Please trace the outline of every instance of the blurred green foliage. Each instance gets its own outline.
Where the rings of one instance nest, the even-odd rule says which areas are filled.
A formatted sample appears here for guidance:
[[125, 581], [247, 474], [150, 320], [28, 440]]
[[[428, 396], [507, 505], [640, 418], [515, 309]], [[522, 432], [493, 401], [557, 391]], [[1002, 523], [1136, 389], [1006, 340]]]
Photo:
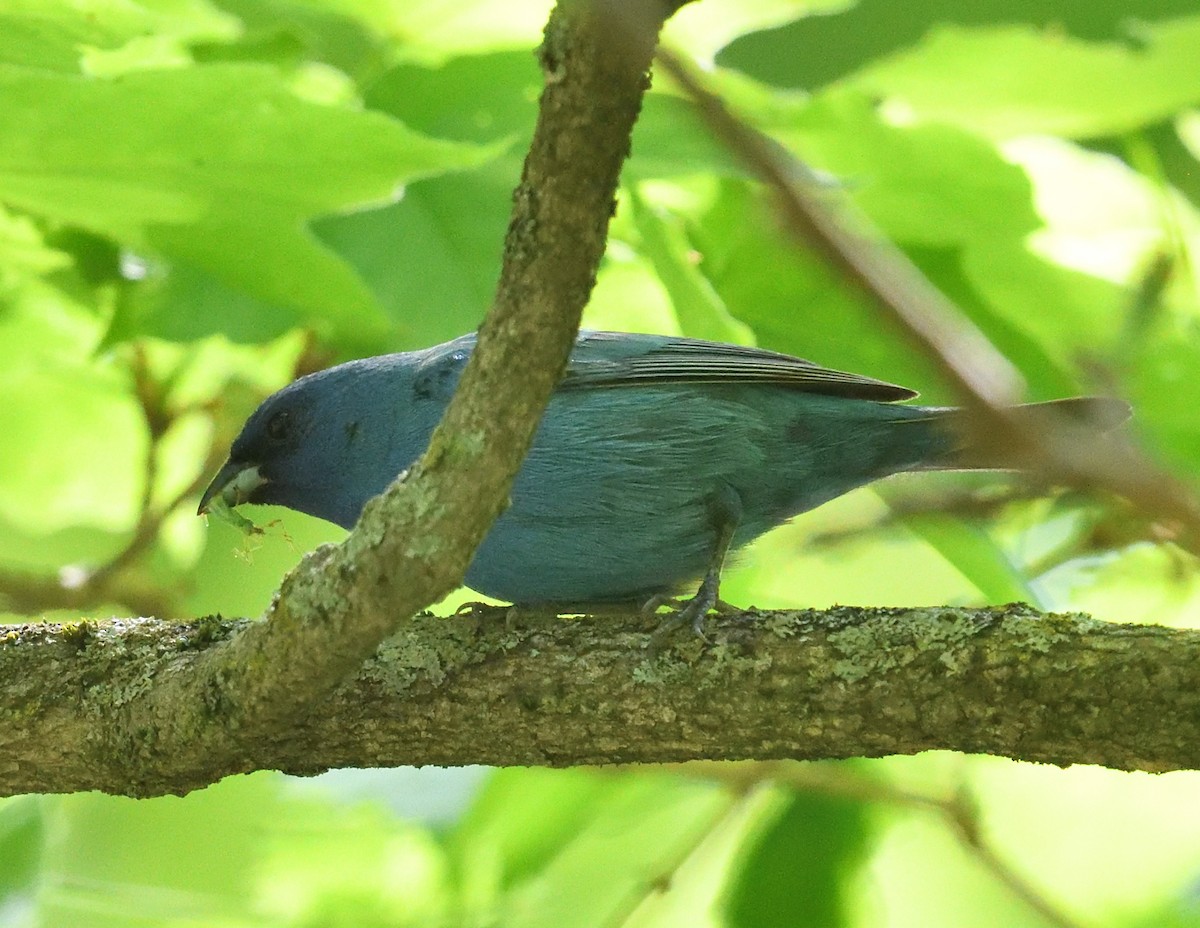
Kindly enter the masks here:
[[[249, 410], [294, 376], [349, 357], [436, 343], [476, 326], [489, 302], [542, 75], [532, 55], [549, 3], [478, 0], [0, 0], [0, 621], [132, 613], [256, 615], [301, 552], [342, 532], [284, 511], [262, 539], [193, 517], [198, 493]], [[339, 774], [307, 785], [268, 773], [232, 779], [185, 798], [21, 797], [0, 801], [0, 925], [72, 926], [784, 926], [1050, 925], [1012, 886], [1026, 886], [1062, 924], [1200, 926], [1200, 781], [935, 755], [839, 765], [728, 769], [725, 781], [686, 771], [498, 770], [476, 789], [448, 776]], [[1200, 458], [1196, 260], [1200, 187], [1200, 9], [1195, 0], [1078, 3], [705, 0], [685, 7], [667, 29], [668, 42], [716, 66], [710, 79], [736, 109], [842, 188], [1021, 369], [1033, 398], [1111, 389], [1134, 400], [1136, 437], [1193, 483]], [[1026, 600], [1117, 620], [1196, 624], [1200, 598], [1194, 567], [1165, 543], [1170, 525], [1145, 525], [1118, 506], [993, 475], [929, 475], [850, 495], [761, 540], [728, 576], [726, 598], [767, 607]], [[787, 242], [763, 192], [707, 134], [687, 101], [660, 84], [647, 100], [587, 324], [749, 341], [918, 387], [934, 402], [952, 400], [938, 376], [826, 265]], [[947, 816], [964, 789], [986, 854], [958, 840]]]

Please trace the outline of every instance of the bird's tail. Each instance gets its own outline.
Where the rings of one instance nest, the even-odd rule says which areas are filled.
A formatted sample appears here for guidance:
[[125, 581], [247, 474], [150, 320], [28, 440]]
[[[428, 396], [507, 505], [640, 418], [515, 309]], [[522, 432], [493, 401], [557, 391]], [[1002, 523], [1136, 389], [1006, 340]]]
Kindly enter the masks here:
[[[1071, 446], [1078, 444], [1083, 455], [1093, 453], [1092, 442], [1117, 428], [1130, 418], [1133, 409], [1125, 401], [1106, 397], [1077, 397], [1021, 405], [1010, 410], [1013, 425], [1029, 435], [1036, 443], [1038, 435], [1051, 435]], [[1030, 463], [1028, 448], [1015, 448], [1007, 441], [989, 439], [988, 430], [967, 421], [969, 411], [958, 408], [929, 408], [929, 416], [907, 421], [929, 423], [933, 421], [948, 434], [947, 451], [940, 457], [923, 464], [919, 469], [943, 470], [964, 469], [1026, 469]]]

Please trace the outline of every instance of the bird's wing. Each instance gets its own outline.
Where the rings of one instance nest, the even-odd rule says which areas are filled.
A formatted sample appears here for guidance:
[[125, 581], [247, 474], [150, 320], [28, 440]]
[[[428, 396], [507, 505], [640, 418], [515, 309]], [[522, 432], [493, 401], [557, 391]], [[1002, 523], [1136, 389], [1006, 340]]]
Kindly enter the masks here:
[[758, 383], [790, 388], [803, 392], [849, 398], [888, 402], [914, 398], [918, 393], [907, 388], [868, 377], [822, 367], [806, 360], [766, 350], [685, 338], [605, 332], [584, 332], [580, 335], [560, 389], [633, 386], [672, 383]]

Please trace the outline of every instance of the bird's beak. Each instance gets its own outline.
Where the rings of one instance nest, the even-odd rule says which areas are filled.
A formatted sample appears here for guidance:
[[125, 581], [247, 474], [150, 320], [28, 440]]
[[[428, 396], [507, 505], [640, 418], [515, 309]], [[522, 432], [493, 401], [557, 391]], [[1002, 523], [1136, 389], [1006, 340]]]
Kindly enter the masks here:
[[230, 507], [235, 507], [241, 503], [248, 501], [252, 493], [268, 481], [260, 474], [258, 465], [230, 460], [225, 463], [203, 494], [198, 509], [198, 515], [204, 515], [209, 511], [210, 505], [215, 499], [220, 498]]

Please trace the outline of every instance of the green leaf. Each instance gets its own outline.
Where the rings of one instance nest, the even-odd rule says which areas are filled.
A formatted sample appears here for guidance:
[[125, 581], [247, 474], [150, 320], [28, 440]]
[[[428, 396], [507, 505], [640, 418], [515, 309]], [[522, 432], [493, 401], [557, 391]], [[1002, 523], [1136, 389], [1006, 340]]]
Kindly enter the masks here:
[[434, 178], [409, 185], [401, 202], [379, 209], [323, 219], [316, 224], [317, 235], [354, 268], [392, 324], [392, 335], [378, 350], [422, 347], [448, 340], [476, 328], [493, 299], [500, 270], [504, 232], [507, 227], [513, 179], [501, 165], [484, 167], [452, 179]]
[[593, 928], [598, 925], [619, 924], [676, 869], [730, 806], [730, 796], [717, 786], [668, 777], [635, 776], [618, 778], [604, 796], [587, 810], [587, 816], [554, 858], [538, 874], [516, 886], [506, 895], [504, 925], [516, 928]]
[[[323, 544], [341, 541], [346, 535], [345, 530], [319, 519], [278, 507], [255, 507], [248, 508], [245, 514], [264, 530], [263, 535], [250, 540], [234, 527], [211, 518], [204, 527], [204, 548], [191, 574], [195, 581], [182, 606], [192, 616], [218, 613], [253, 616], [261, 614], [271, 601], [281, 578], [296, 566], [304, 554]], [[186, 512], [187, 519], [201, 519]]]
[[[1042, 598], [1030, 584], [1020, 569], [986, 530], [975, 524], [932, 514], [909, 514], [902, 519], [905, 527], [934, 548], [978, 589], [984, 602], [993, 603], [1027, 602], [1045, 608]], [[887, 500], [886, 486], [879, 490]]]
[[682, 223], [662, 210], [644, 201], [633, 188], [629, 190], [629, 200], [644, 252], [650, 259], [672, 300], [677, 318], [684, 333], [693, 337], [738, 344], [753, 344], [753, 335], [747, 326], [731, 316], [720, 297], [698, 267], [698, 256], [692, 248]]
[[43, 0], [6, 0], [0, 10], [0, 63], [51, 71], [78, 72], [81, 54], [89, 49], [117, 50], [129, 42], [149, 38], [170, 43], [228, 40], [239, 33], [238, 21], [205, 0], [73, 0], [69, 2], [47, 2]]
[[638, 255], [622, 241], [613, 228], [604, 261], [601, 266], [591, 298], [584, 312], [583, 326], [588, 329], [669, 334], [681, 334], [679, 323], [668, 295], [649, 261]]
[[72, 263], [71, 256], [48, 245], [40, 232], [28, 217], [16, 215], [0, 206], [0, 287], [10, 287], [28, 277], [47, 274], [69, 267]]
[[686, 5], [667, 22], [663, 32], [663, 40], [667, 45], [689, 50], [690, 54], [702, 59], [708, 59], [735, 38], [750, 32], [785, 23], [802, 16], [829, 16], [855, 4], [856, 0], [707, 0], [703, 6]]
[[817, 256], [798, 249], [771, 225], [767, 206], [754, 188], [737, 181], [725, 181], [709, 209], [698, 216], [690, 235], [701, 256], [700, 268], [731, 313], [754, 330], [759, 344], [831, 366], [926, 389], [938, 382], [937, 371], [902, 343], [892, 329], [881, 325], [877, 309]]
[[287, 818], [277, 775], [261, 774], [234, 778], [186, 796], [138, 800], [87, 793], [56, 798], [47, 813], [47, 839], [36, 909], [42, 924], [68, 924], [84, 928], [127, 928], [131, 926], [204, 924], [248, 910], [257, 875], [255, 866], [265, 850], [267, 839]]
[[[186, 342], [217, 335], [239, 343], [260, 344], [279, 337], [306, 322], [306, 315], [301, 309], [257, 298], [192, 262], [176, 259], [167, 267], [152, 266], [146, 277], [134, 285], [121, 287], [103, 347], [144, 336]], [[371, 340], [363, 333], [348, 334], [348, 339], [356, 349], [370, 344]]]
[[[889, 125], [868, 95], [830, 90], [807, 103], [761, 114], [766, 128], [792, 147], [804, 161], [841, 179], [848, 192], [890, 238], [927, 247], [954, 247], [972, 239], [1023, 238], [1039, 226], [1030, 183], [1022, 170], [1004, 159], [993, 143], [949, 125]], [[788, 97], [777, 94], [776, 98], [786, 104]]]
[[206, 45], [196, 50], [196, 57], [204, 62], [252, 60], [298, 70], [312, 70], [319, 63], [359, 81], [369, 79], [391, 62], [394, 55], [384, 17], [374, 14], [386, 12], [379, 3], [368, 0], [362, 3], [291, 0], [221, 0], [221, 7], [241, 20], [242, 30], [237, 42]]
[[400, 120], [407, 126], [435, 137], [489, 144], [508, 137], [514, 140], [509, 155], [518, 171], [525, 147], [532, 134], [537, 114], [536, 102], [542, 86], [542, 77], [535, 57], [529, 49], [517, 51], [464, 55], [436, 64], [425, 65], [406, 63], [390, 69], [367, 89], [365, 103]]
[[[469, 883], [482, 877], [496, 889], [509, 887], [533, 877], [550, 863], [594, 814], [594, 808], [616, 789], [616, 781], [582, 770], [553, 770], [537, 768], [510, 768], [495, 771], [450, 838], [465, 880]], [[472, 872], [477, 866], [494, 868], [489, 881], [485, 874]]]
[[[951, 126], [888, 126], [867, 100], [855, 93], [830, 92], [807, 102], [741, 82], [732, 84], [733, 94], [774, 134], [788, 142], [809, 163], [842, 179], [846, 189], [836, 195], [850, 196], [941, 290], [948, 294], [1028, 376], [1032, 395], [1050, 397], [1075, 390], [1075, 358], [1061, 334], [1064, 328], [1080, 329], [1079, 317], [1036, 311], [1063, 301], [1064, 272], [1029, 252], [1027, 242], [1040, 224], [1029, 176], [1001, 156], [994, 144]], [[940, 378], [931, 366], [895, 345], [901, 331], [884, 323], [872, 300], [824, 263], [759, 220], [744, 222], [747, 208], [762, 216], [763, 208], [750, 193], [734, 195], [737, 185], [726, 181], [708, 213], [697, 212], [692, 237], [703, 258], [701, 266], [732, 313], [775, 346], [826, 364], [869, 372], [928, 391]], [[1081, 316], [1094, 320], [1094, 290], [1112, 290], [1100, 284], [1072, 292]], [[776, 312], [777, 305], [805, 314], [803, 327]], [[1092, 324], [1085, 333], [1103, 343], [1106, 330]]]
[[387, 928], [451, 924], [447, 914], [451, 900], [445, 850], [425, 828], [399, 820], [384, 807], [348, 801], [349, 797], [332, 795], [333, 802], [315, 796], [302, 803], [289, 796], [292, 821], [271, 827], [268, 852], [259, 862], [260, 901], [252, 909], [256, 914], [264, 910], [279, 920], [265, 923], [316, 928]]
[[399, 202], [384, 207], [320, 220], [316, 227], [319, 236], [356, 268], [398, 333], [391, 347], [418, 347], [441, 342], [477, 327], [494, 296], [501, 265], [502, 245], [509, 218], [512, 191], [519, 180], [524, 147], [532, 135], [541, 78], [533, 55], [526, 51], [463, 56], [438, 65], [403, 64], [390, 70], [368, 89], [366, 105], [390, 114], [417, 130], [448, 139], [506, 146], [504, 154], [476, 168], [450, 177], [428, 179], [408, 186]]
[[729, 806], [730, 796], [714, 785], [660, 775], [610, 775], [581, 770], [514, 769], [498, 771], [453, 837], [466, 912], [501, 913], [506, 926], [570, 928], [618, 924], [688, 855]]
[[[133, 247], [188, 261], [257, 298], [297, 308], [313, 323], [350, 337], [377, 338], [388, 324], [361, 279], [307, 229], [305, 222], [312, 216], [390, 199], [399, 185], [420, 176], [478, 164], [493, 154], [487, 150], [424, 138], [380, 114], [313, 105], [294, 97], [271, 68], [220, 65], [169, 71], [132, 73], [107, 82], [0, 69], [0, 129], [10, 141], [0, 156], [0, 197], [29, 211], [113, 237]], [[154, 113], [153, 119], [128, 120], [129, 112]]]
[[36, 796], [19, 796], [0, 801], [0, 908], [7, 897], [29, 886], [36, 876], [40, 868], [42, 847], [45, 835], [41, 801]]
[[870, 832], [862, 804], [803, 792], [791, 795], [772, 826], [761, 835], [741, 860], [729, 892], [726, 910], [730, 928], [775, 928], [782, 925], [802, 925], [806, 928], [839, 928], [850, 923], [851, 904], [850, 881], [865, 857]]
[[[388, 29], [391, 35], [397, 37], [404, 56], [415, 61], [440, 63], [451, 57], [517, 48], [531, 49], [537, 46], [552, 5], [550, 0], [514, 3], [509, 0], [477, 0], [468, 4], [448, 4], [442, 0], [407, 0], [401, 5], [386, 5]], [[339, 3], [364, 4], [373, 0], [339, 0]]]
[[[929, 33], [947, 25], [962, 27], [1010, 26], [1023, 22], [1054, 35], [1068, 35], [1091, 41], [1129, 40], [1131, 31], [1136, 39], [1145, 24], [1195, 14], [1195, 0], [1139, 0], [1135, 8], [1126, 0], [1093, 0], [1087, 4], [1072, 0], [947, 0], [921, 0], [900, 4], [887, 0], [861, 0], [840, 13], [805, 17], [779, 27], [748, 34], [730, 44], [718, 57], [718, 63], [779, 86], [814, 90], [844, 78], [878, 60], [916, 45]], [[964, 62], [968, 70], [953, 77], [956, 82], [970, 74], [971, 62]]]
[[0, 517], [28, 530], [42, 533], [73, 526], [88, 526], [116, 531], [131, 528], [137, 518], [148, 438], [143, 418], [123, 378], [114, 370], [63, 366], [0, 373], [0, 393], [6, 400], [0, 407], [0, 433], [7, 437], [0, 447]]
[[623, 171], [627, 183], [631, 179], [670, 178], [692, 174], [714, 174], [722, 176], [746, 177], [750, 174], [734, 154], [714, 138], [690, 101], [663, 93], [649, 93], [644, 100], [642, 111], [633, 133], [631, 156]]
[[1200, 430], [1196, 426], [1196, 410], [1199, 399], [1195, 383], [1195, 372], [1200, 369], [1200, 343], [1194, 325], [1181, 331], [1169, 331], [1143, 342], [1131, 345], [1125, 357], [1124, 383], [1135, 410], [1135, 416], [1131, 426], [1136, 436], [1168, 460], [1169, 464], [1180, 473], [1195, 475], [1197, 462], [1200, 458]]
[[1195, 50], [1200, 41], [1200, 18], [1195, 16], [1139, 28], [1139, 46], [1084, 42], [1050, 31], [1017, 26], [971, 29], [940, 27], [915, 48], [873, 63], [847, 83], [903, 103], [918, 119], [953, 123], [996, 138], [1025, 134], [1049, 134], [1075, 138], [1119, 134], [1159, 121], [1200, 100], [1200, 71], [1195, 66]]

